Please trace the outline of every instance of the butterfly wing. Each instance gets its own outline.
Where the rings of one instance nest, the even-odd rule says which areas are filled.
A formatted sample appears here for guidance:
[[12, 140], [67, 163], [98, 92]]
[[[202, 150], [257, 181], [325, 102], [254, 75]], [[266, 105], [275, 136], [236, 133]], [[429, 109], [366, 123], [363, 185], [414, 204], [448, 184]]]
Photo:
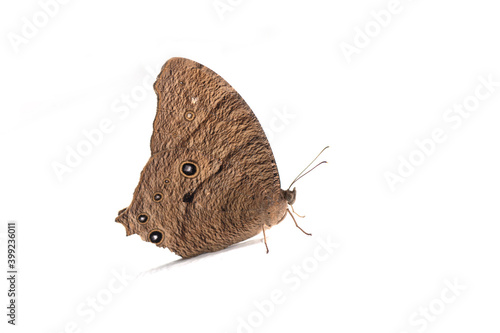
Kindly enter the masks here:
[[[270, 145], [256, 117], [241, 96], [221, 77], [206, 67], [188, 59], [172, 58], [163, 67], [154, 86], [158, 99], [158, 105], [151, 141], [151, 157], [143, 171], [131, 205], [116, 219], [127, 228], [127, 234], [137, 233], [147, 242], [160, 231], [162, 239], [157, 245], [168, 248], [185, 258], [205, 252], [218, 250], [253, 236], [261, 231], [263, 225], [271, 226], [283, 219], [287, 201], [283, 197], [277, 168]], [[187, 164], [196, 168], [196, 175], [186, 175], [182, 167]], [[142, 224], [138, 216], [148, 216], [148, 221]]]

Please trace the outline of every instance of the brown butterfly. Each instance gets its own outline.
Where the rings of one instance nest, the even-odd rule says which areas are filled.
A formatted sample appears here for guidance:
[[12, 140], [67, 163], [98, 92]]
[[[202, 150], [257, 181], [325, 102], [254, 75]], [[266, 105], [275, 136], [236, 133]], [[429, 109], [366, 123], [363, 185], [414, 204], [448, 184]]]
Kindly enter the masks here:
[[295, 202], [296, 190], [282, 190], [277, 168], [271, 148], [264, 132], [253, 112], [240, 95], [224, 79], [208, 68], [194, 61], [182, 58], [170, 58], [163, 67], [154, 85], [158, 103], [151, 141], [151, 156], [143, 170], [130, 207], [120, 210], [115, 221], [124, 225], [127, 235], [138, 234], [144, 240], [169, 249], [184, 258], [192, 257], [207, 252], [217, 251], [254, 236], [263, 231], [265, 241], [265, 230], [281, 222], [288, 212], [294, 218], [287, 207]]

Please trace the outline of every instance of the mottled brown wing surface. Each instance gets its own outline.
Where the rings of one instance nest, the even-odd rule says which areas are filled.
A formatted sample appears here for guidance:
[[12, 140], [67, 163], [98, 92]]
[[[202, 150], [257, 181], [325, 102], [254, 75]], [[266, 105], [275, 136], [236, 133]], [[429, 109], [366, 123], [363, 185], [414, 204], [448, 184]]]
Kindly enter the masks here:
[[[278, 172], [271, 148], [257, 119], [242, 97], [222, 78], [208, 68], [188, 59], [172, 58], [163, 67], [154, 86], [158, 99], [158, 105], [151, 141], [151, 157], [143, 171], [131, 205], [116, 219], [127, 228], [127, 234], [138, 233], [145, 241], [151, 241], [151, 232], [160, 232], [163, 236], [158, 246], [167, 247], [183, 257], [190, 257], [201, 253], [219, 250], [255, 235], [261, 231], [263, 225], [274, 225], [283, 218], [287, 206], [282, 194]], [[182, 166], [185, 162], [196, 166], [197, 174], [193, 177], [183, 173]], [[140, 215], [149, 217], [143, 224], [137, 220]]]
[[183, 58], [172, 58], [163, 67], [154, 85], [158, 100], [157, 113], [153, 127], [153, 134], [151, 140], [151, 153], [153, 154], [166, 148], [192, 146], [199, 148], [202, 144], [215, 154], [220, 156], [245, 147], [247, 143], [252, 142], [261, 144], [260, 153], [267, 158], [272, 170], [275, 180], [279, 183], [278, 173], [271, 148], [257, 118], [242, 97], [220, 76], [208, 68], [194, 61]]

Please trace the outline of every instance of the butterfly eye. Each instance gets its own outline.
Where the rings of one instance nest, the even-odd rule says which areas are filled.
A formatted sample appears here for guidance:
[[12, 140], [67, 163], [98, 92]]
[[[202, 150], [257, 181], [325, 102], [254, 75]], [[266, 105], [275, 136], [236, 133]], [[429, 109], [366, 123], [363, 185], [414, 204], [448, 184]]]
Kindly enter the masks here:
[[149, 218], [147, 214], [142, 214], [137, 217], [139, 218], [137, 218], [139, 223], [143, 224], [147, 222]]
[[195, 118], [195, 113], [192, 111], [187, 111], [186, 113], [185, 111], [184, 118], [188, 121], [193, 121]]
[[163, 196], [162, 195], [161, 193], [155, 193], [153, 197], [153, 199], [156, 203], [157, 202], [161, 201]]
[[149, 234], [149, 238], [152, 243], [159, 243], [161, 242], [163, 238], [163, 234], [162, 232], [158, 230], [154, 230]]
[[197, 176], [199, 171], [198, 165], [193, 162], [183, 162], [181, 165], [180, 170], [183, 175], [188, 178], [193, 178]]

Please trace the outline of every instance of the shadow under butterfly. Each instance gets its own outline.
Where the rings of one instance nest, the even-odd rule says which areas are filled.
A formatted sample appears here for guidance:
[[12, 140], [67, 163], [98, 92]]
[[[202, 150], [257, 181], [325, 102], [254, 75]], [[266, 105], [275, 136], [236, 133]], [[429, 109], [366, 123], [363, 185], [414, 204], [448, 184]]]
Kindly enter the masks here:
[[205, 66], [186, 58], [170, 58], [163, 67], [154, 85], [158, 105], [150, 144], [151, 156], [142, 172], [131, 203], [128, 207], [119, 211], [116, 220], [125, 227], [127, 235], [137, 234], [144, 240], [169, 249], [185, 259], [209, 252], [218, 251], [263, 232], [265, 245], [268, 252], [265, 230], [279, 223], [289, 213], [298, 228], [309, 235], [299, 227], [288, 206], [293, 207], [296, 197], [296, 189], [289, 190], [295, 182], [324, 161], [305, 172], [318, 156], [300, 173], [287, 190], [281, 190], [279, 174], [270, 145], [260, 124], [253, 112], [240, 95], [220, 76]]

